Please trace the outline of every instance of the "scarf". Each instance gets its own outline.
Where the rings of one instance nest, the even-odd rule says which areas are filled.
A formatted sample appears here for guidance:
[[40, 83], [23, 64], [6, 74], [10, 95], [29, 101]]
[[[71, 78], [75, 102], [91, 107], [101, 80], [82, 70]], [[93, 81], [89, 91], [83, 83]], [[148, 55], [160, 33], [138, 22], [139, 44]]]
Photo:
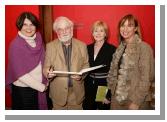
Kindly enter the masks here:
[[37, 46], [36, 45], [36, 40], [35, 42], [36, 35], [35, 33], [32, 37], [28, 37], [24, 35], [23, 35], [19, 30], [18, 35], [24, 39], [25, 39], [26, 42], [33, 47]]
[[[44, 58], [45, 52], [44, 47], [43, 45], [41, 36], [39, 32], [37, 32], [36, 35], [36, 37], [34, 38], [36, 42], [36, 47], [33, 47], [28, 44], [23, 37], [22, 37], [18, 34], [15, 38], [11, 43], [9, 49], [9, 59], [7, 71], [6, 78], [6, 85], [10, 85], [20, 77], [34, 69], [39, 63], [41, 61], [43, 67], [44, 62]], [[38, 92], [39, 106], [40, 109], [47, 109], [46, 97], [45, 93], [42, 93]], [[42, 79], [42, 83], [46, 84], [47, 82], [46, 77], [45, 79], [43, 74]]]

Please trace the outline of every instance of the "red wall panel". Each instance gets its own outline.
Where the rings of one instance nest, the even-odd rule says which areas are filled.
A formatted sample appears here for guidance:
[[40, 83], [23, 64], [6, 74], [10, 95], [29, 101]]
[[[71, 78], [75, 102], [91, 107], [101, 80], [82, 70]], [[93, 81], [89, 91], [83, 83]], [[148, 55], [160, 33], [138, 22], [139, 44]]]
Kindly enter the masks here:
[[54, 19], [59, 16], [66, 16], [68, 17], [75, 23], [76, 27], [74, 31], [75, 37], [87, 43], [87, 44], [91, 43], [91, 26], [96, 20], [100, 20], [105, 21], [108, 25], [110, 29], [110, 35], [109, 42], [115, 45], [119, 44], [118, 43], [117, 36], [117, 26], [119, 21], [124, 15], [128, 14], [132, 14], [137, 17], [141, 25], [141, 29], [143, 37], [143, 39], [151, 45], [154, 50], [155, 44], [155, 6], [151, 5], [150, 6], [142, 5], [60, 5], [62, 6], [58, 5], [53, 7], [53, 15]]

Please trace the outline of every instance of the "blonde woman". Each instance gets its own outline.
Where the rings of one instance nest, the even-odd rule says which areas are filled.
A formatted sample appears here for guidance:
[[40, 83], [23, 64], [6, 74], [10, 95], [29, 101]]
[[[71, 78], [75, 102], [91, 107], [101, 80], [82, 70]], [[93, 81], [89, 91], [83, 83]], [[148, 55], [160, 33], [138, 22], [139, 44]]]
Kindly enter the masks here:
[[[112, 56], [115, 51], [115, 47], [114, 46], [107, 43], [108, 39], [108, 27], [106, 23], [102, 21], [97, 21], [93, 24], [92, 29], [92, 31], [93, 43], [89, 45], [88, 46], [89, 61], [90, 67], [91, 67], [103, 64], [107, 66], [106, 67], [90, 72], [85, 81], [85, 99], [83, 105], [83, 109], [93, 110], [98, 109], [110, 109], [110, 99], [111, 95], [107, 94], [106, 97], [106, 99], [104, 99], [105, 103], [102, 102], [104, 101], [95, 101], [96, 97], [98, 86], [107, 86], [107, 84], [106, 77], [107, 77], [110, 66], [110, 64], [112, 60]], [[108, 93], [110, 93], [109, 91]]]

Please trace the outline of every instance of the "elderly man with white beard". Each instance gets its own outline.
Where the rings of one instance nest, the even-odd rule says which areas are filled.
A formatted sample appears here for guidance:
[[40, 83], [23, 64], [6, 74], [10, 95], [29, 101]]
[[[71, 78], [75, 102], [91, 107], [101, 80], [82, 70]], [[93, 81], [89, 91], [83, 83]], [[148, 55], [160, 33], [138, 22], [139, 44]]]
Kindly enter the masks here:
[[47, 78], [51, 78], [52, 80], [50, 81], [49, 90], [49, 97], [51, 98], [53, 105], [53, 110], [66, 110], [70, 109], [73, 110], [77, 110], [75, 109], [81, 110], [84, 97], [84, 81], [85, 75], [64, 75], [56, 74], [52, 72], [53, 70], [62, 71], [74, 72], [78, 72], [83, 69], [89, 67], [87, 49], [86, 44], [74, 38], [73, 37], [73, 29], [74, 25], [73, 22], [66, 17], [59, 17], [54, 21], [53, 26], [53, 28], [56, 33], [58, 38], [50, 42], [46, 45], [46, 52], [44, 66], [44, 73]]

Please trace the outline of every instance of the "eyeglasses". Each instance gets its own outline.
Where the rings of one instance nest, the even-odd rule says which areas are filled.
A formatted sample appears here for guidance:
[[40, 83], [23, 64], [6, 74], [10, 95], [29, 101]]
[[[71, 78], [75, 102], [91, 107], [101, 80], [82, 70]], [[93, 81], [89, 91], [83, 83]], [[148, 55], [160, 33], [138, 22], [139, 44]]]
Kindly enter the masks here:
[[65, 28], [58, 28], [57, 31], [59, 33], [66, 33], [70, 32], [72, 27], [70, 26], [69, 26]]

